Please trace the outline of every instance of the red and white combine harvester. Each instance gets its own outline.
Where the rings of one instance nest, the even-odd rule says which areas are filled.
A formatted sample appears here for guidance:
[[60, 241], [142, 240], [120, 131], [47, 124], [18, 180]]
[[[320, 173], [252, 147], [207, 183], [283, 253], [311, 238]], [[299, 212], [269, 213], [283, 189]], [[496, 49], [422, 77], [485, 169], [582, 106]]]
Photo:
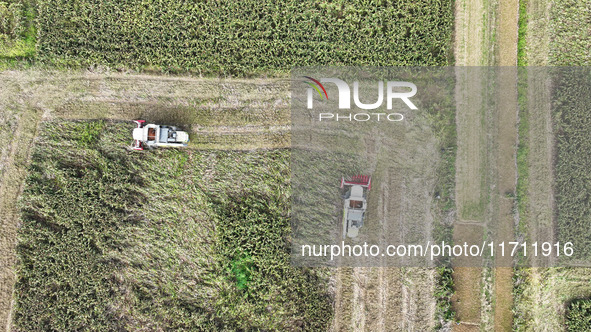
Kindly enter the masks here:
[[356, 175], [347, 180], [343, 177], [341, 180], [341, 189], [345, 189], [345, 193], [343, 197], [344, 201], [343, 220], [342, 219], [343, 230], [342, 235], [344, 240], [345, 237], [354, 238], [358, 236], [359, 230], [363, 225], [367, 206], [367, 194], [371, 188], [371, 176], [360, 175]]
[[133, 141], [134, 139], [133, 148], [135, 150], [143, 150], [144, 148], [167, 147], [187, 147], [189, 140], [189, 136], [187, 132], [181, 131], [173, 126], [150, 124], [146, 124], [146, 120], [134, 120], [137, 126], [133, 131]]

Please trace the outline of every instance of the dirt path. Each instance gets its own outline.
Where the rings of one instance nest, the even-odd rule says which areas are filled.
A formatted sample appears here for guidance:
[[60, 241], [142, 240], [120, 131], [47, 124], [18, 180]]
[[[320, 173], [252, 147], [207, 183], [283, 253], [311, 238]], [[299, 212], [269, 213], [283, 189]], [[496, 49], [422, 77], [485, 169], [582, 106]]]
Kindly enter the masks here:
[[[484, 172], [486, 160], [483, 121], [484, 114], [481, 108], [469, 110], [470, 105], [482, 105], [483, 91], [482, 75], [477, 70], [471, 71], [459, 69], [456, 72], [456, 114], [457, 136], [456, 175], [456, 195], [457, 219], [454, 225], [454, 238], [466, 241], [473, 237], [479, 241], [482, 237], [482, 227], [476, 224], [484, 222], [484, 203], [486, 195]], [[455, 2], [455, 47], [454, 54], [457, 66], [478, 66], [488, 64], [484, 51], [488, 48], [485, 37], [485, 25], [482, 19], [487, 12], [485, 0], [461, 0]], [[454, 331], [479, 331], [481, 317], [481, 289], [482, 269], [478, 267], [455, 267], [453, 275], [455, 287], [455, 294], [452, 298], [452, 305], [460, 324], [452, 326]]]
[[[499, 132], [497, 166], [499, 171], [498, 178], [498, 189], [501, 200], [499, 207], [499, 226], [497, 239], [507, 241], [514, 240], [514, 233], [515, 217], [513, 212], [515, 203], [514, 198], [504, 198], [508, 193], [516, 193], [517, 170], [516, 166], [517, 128], [518, 118], [517, 72], [506, 68], [500, 74], [498, 80], [501, 84], [499, 88], [499, 106], [498, 110]], [[499, 49], [498, 66], [517, 66], [517, 53], [519, 6], [519, 0], [499, 1], [498, 40]], [[511, 331], [513, 323], [513, 297], [512, 293], [513, 287], [513, 271], [511, 267], [511, 260], [508, 256], [504, 262], [499, 262], [502, 267], [495, 269], [495, 288], [494, 327], [495, 331]]]
[[[483, 230], [475, 229], [473, 225], [491, 220], [497, 225], [497, 238], [512, 239], [514, 221], [513, 210], [513, 199], [505, 199], [506, 193], [514, 193], [516, 177], [515, 152], [517, 113], [517, 89], [515, 85], [498, 87], [499, 95], [495, 96], [501, 103], [498, 107], [497, 116], [487, 118], [483, 97], [486, 87], [481, 75], [475, 70], [470, 71], [458, 70], [456, 91], [458, 139], [458, 148], [456, 166], [456, 199], [459, 217], [454, 228], [455, 238], [482, 238]], [[517, 60], [518, 0], [497, 1], [456, 1], [456, 41], [455, 50], [456, 66], [516, 66]], [[480, 317], [489, 310], [482, 304], [487, 302], [482, 295], [482, 283], [486, 281], [480, 268], [464, 267], [455, 269], [454, 276], [456, 291], [453, 304], [461, 324], [454, 327], [458, 332], [493, 328], [486, 322], [493, 321], [495, 331], [512, 330], [512, 268], [499, 268], [494, 270], [494, 317]], [[487, 215], [494, 212], [486, 207], [487, 201], [494, 202], [498, 209], [493, 215]], [[492, 175], [488, 180], [496, 184], [496, 189], [490, 193], [486, 178]], [[498, 82], [516, 82], [507, 77], [497, 77]], [[491, 146], [493, 137], [501, 138], [496, 146]], [[495, 161], [491, 169], [490, 161]], [[512, 75], [504, 72], [500, 75]]]

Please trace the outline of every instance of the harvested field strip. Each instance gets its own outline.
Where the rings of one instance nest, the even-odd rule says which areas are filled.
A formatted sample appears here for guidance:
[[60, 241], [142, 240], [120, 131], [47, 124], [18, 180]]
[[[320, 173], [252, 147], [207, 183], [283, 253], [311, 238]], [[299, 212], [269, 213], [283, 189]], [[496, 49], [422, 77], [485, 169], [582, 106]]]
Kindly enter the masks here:
[[[144, 119], [156, 123], [177, 125], [190, 132], [192, 146], [198, 149], [246, 150], [261, 148], [282, 148], [290, 146], [289, 80], [273, 79], [252, 81], [232, 79], [200, 79], [121, 75], [102, 75], [90, 74], [83, 76], [60, 74], [52, 75], [34, 71], [27, 80], [5, 72], [2, 77], [6, 83], [3, 92], [8, 96], [15, 93], [12, 89], [20, 84], [27, 86], [30, 100], [40, 101], [49, 118], [57, 118], [77, 120], [108, 119], [129, 122], [131, 128], [133, 119]], [[0, 132], [0, 137], [10, 141], [11, 130], [8, 126], [13, 125], [15, 113], [5, 112], [5, 124]]]
[[[439, 238], [447, 238], [450, 206], [453, 201], [453, 167], [455, 152], [454, 108], [450, 107], [431, 115], [426, 119], [417, 115], [412, 122], [425, 124], [422, 130], [412, 125], [407, 131], [399, 130], [388, 135], [377, 134], [356, 142], [352, 137], [352, 144], [342, 145], [343, 136], [337, 143], [344, 147], [356, 147], [355, 151], [362, 151], [362, 160], [367, 160], [367, 167], [371, 172], [373, 185], [368, 209], [371, 213], [361, 236], [370, 236], [378, 243], [382, 240], [386, 243], [399, 243], [418, 241], [421, 236], [429, 236], [436, 231]], [[338, 269], [334, 276], [337, 288], [335, 321], [332, 328], [337, 331], [405, 331], [433, 329], [437, 324], [448, 324], [449, 318], [437, 309], [440, 304], [434, 293], [438, 276], [433, 269], [389, 267], [354, 267]], [[393, 141], [397, 142], [395, 149], [383, 148]], [[310, 139], [311, 142], [333, 142], [325, 139]], [[431, 131], [438, 133], [435, 143]], [[438, 158], [435, 164], [433, 157], [436, 153]], [[392, 264], [384, 260], [383, 266]], [[315, 131], [308, 134], [315, 138]], [[401, 136], [394, 139], [393, 135]]]
[[[518, 236], [529, 242], [555, 241], [554, 198], [553, 186], [554, 180], [553, 158], [554, 154], [554, 135], [552, 125], [551, 83], [547, 74], [547, 68], [531, 68], [521, 71], [519, 94], [520, 109], [519, 140], [517, 163], [519, 174], [516, 196], [518, 205], [519, 221]], [[563, 319], [547, 312], [557, 307], [555, 294], [551, 293], [551, 285], [545, 286], [546, 279], [557, 269], [536, 268], [518, 268], [515, 273], [514, 282], [514, 318], [513, 329], [517, 331], [539, 330], [547, 327], [550, 331], [561, 325], [557, 320]], [[539, 25], [544, 9], [543, 4], [537, 1], [533, 1], [528, 4], [535, 7], [529, 9], [535, 19], [529, 23]], [[530, 60], [541, 61], [541, 53], [527, 53]], [[542, 258], [535, 259], [530, 257], [530, 264], [537, 267], [544, 263]], [[528, 39], [528, 43], [541, 42]]]
[[458, 76], [456, 82], [456, 94], [457, 112], [456, 119], [458, 147], [456, 162], [456, 201], [458, 212], [458, 218], [463, 221], [484, 222], [485, 205], [487, 200], [486, 179], [486, 169], [487, 161], [485, 136], [483, 134], [485, 127], [484, 111], [485, 90], [483, 78], [487, 71], [474, 69], [458, 69], [456, 72]]
[[[502, 239], [513, 239], [513, 233], [513, 204], [502, 199], [507, 192], [515, 192], [515, 175], [501, 171], [507, 166], [509, 170], [514, 169], [515, 155], [513, 149], [517, 137], [510, 132], [506, 137], [503, 128], [513, 129], [515, 122], [506, 124], [501, 116], [491, 119], [479, 111], [485, 99], [479, 102], [474, 100], [475, 96], [484, 96], [483, 92], [486, 88], [477, 75], [473, 81], [464, 76], [458, 77], [456, 89], [456, 98], [458, 113], [458, 153], [456, 179], [457, 208], [460, 221], [478, 221], [489, 223], [498, 221], [501, 225], [493, 228], [495, 235]], [[456, 5], [456, 42], [455, 55], [459, 65], [516, 65], [518, 1], [499, 2], [491, 1], [464, 2], [458, 1]], [[480, 309], [481, 287], [489, 290], [488, 279], [483, 277], [478, 268], [455, 268], [454, 273], [456, 292], [454, 306], [461, 321], [472, 316], [472, 320], [453, 328], [458, 331], [486, 329], [491, 328], [488, 304]], [[511, 330], [511, 308], [512, 273], [511, 269], [497, 269], [494, 274], [495, 308], [494, 318], [495, 330]], [[508, 143], [498, 146], [482, 143], [491, 141], [490, 136], [485, 136], [487, 132], [493, 136], [502, 139], [506, 138]], [[454, 227], [454, 238], [467, 231], [465, 225], [459, 224]], [[490, 203], [504, 209], [497, 215], [492, 215], [496, 209], [490, 209]], [[508, 105], [514, 105], [518, 100], [508, 99], [505, 106], [499, 106], [500, 112]], [[491, 184], [499, 186], [498, 192], [488, 192]], [[464, 306], [461, 301], [478, 298], [471, 304]], [[517, 112], [513, 108], [509, 107], [508, 112]], [[512, 96], [516, 94], [516, 86], [514, 91], [510, 91]], [[487, 317], [479, 317], [482, 313]], [[465, 105], [472, 105], [466, 109]], [[486, 232], [482, 235], [490, 235]]]
[[230, 132], [216, 133], [215, 131], [191, 133], [191, 140], [189, 144], [190, 148], [201, 149], [236, 150], [270, 149], [279, 148], [286, 148], [290, 146], [290, 130], [259, 130], [255, 132]]
[[[456, 266], [453, 272], [453, 281], [455, 292], [451, 299], [453, 308], [456, 313], [456, 318], [462, 325], [467, 324], [469, 325], [474, 324], [479, 325], [481, 316], [481, 290], [482, 268], [477, 266], [476, 267]], [[462, 225], [454, 228], [454, 236], [462, 241], [466, 241], [473, 240], [477, 243], [483, 240], [483, 230], [481, 225]]]
[[[486, 144], [482, 135], [485, 130], [484, 123], [484, 115], [481, 109], [484, 95], [482, 76], [478, 72], [459, 69], [456, 73], [456, 110], [457, 156], [455, 160], [455, 204], [457, 212], [457, 219], [454, 224], [453, 233], [455, 238], [464, 237], [469, 227], [458, 223], [463, 221], [484, 222], [484, 213], [488, 195], [486, 188], [486, 175], [484, 171], [487, 159], [485, 152]], [[490, 44], [493, 39], [488, 25], [486, 21], [492, 12], [487, 1], [463, 1], [455, 1], [455, 40], [454, 55], [457, 66], [479, 66], [491, 64], [490, 54], [493, 48]], [[457, 267], [452, 271], [455, 293], [452, 299], [452, 307], [456, 314], [456, 319], [463, 323], [453, 326], [453, 331], [480, 331], [480, 306], [482, 269], [478, 267]], [[482, 230], [475, 233], [478, 240], [482, 239]]]
[[53, 113], [57, 117], [71, 119], [101, 119], [126, 120], [147, 118], [153, 121], [166, 121], [189, 125], [193, 124], [197, 130], [202, 127], [219, 127], [266, 126], [289, 125], [289, 111], [288, 107], [261, 106], [261, 108], [246, 107], [242, 102], [237, 102], [241, 107], [225, 107], [209, 106], [205, 108], [198, 106], [183, 106], [175, 105], [174, 101], [164, 102], [152, 101], [136, 103], [119, 100], [107, 100], [109, 101], [77, 102], [69, 102], [59, 106]]
[[[457, 75], [456, 86], [456, 121], [458, 150], [456, 159], [455, 176], [456, 185], [455, 190], [458, 215], [453, 228], [453, 241], [479, 243], [484, 237], [485, 232], [483, 228], [486, 218], [487, 207], [490, 200], [490, 195], [487, 189], [488, 177], [487, 165], [490, 157], [487, 151], [486, 133], [488, 129], [485, 117], [487, 113], [485, 108], [487, 97], [484, 79], [488, 72], [474, 69], [466, 70], [461, 68], [456, 71]], [[459, 261], [453, 272], [453, 281], [455, 293], [452, 299], [452, 307], [460, 324], [453, 326], [454, 331], [467, 331], [476, 330], [480, 327], [481, 313], [481, 300], [482, 268], [471, 264], [463, 264]]]
[[352, 302], [353, 298], [352, 293], [352, 268], [347, 267], [337, 268], [335, 275], [336, 282], [335, 297], [335, 312], [333, 326], [333, 331], [351, 331], [352, 307]]
[[337, 287], [337, 298], [335, 312], [334, 331], [403, 331], [427, 329], [432, 328], [434, 319], [434, 301], [429, 300], [432, 296], [434, 277], [434, 270], [421, 268], [366, 267], [362, 268], [341, 268], [337, 271], [340, 282]]
[[102, 119], [129, 120], [141, 118], [148, 118], [154, 121], [171, 121], [178, 125], [187, 125], [190, 129], [194, 125], [207, 126], [228, 126], [232, 127], [251, 126], [271, 127], [289, 125], [291, 119], [289, 106], [290, 90], [290, 81], [286, 79], [259, 79], [255, 80], [164, 77], [142, 75], [77, 73], [73, 74], [54, 72], [29, 71], [24, 73], [12, 72], [1, 72], [0, 77], [3, 87], [1, 94], [7, 97], [15, 95], [22, 84], [27, 90], [27, 100], [41, 101], [52, 117], [74, 119]]
[[92, 75], [87, 78], [63, 78], [67, 81], [62, 103], [53, 111], [54, 116], [75, 119], [90, 119], [94, 118], [127, 120], [141, 118], [149, 118], [155, 121], [172, 121], [179, 125], [220, 126], [261, 126], [290, 125], [289, 98], [289, 80], [273, 79], [256, 81], [248, 81], [232, 79], [163, 79], [142, 75], [134, 76], [116, 75], [112, 76]]
[[[85, 92], [77, 92], [67, 98], [76, 100], [66, 102], [55, 109], [53, 115], [61, 118], [78, 119], [91, 119], [102, 118], [118, 120], [146, 119], [151, 122], [178, 125], [192, 132], [191, 146], [198, 149], [244, 150], [257, 149], [284, 148], [290, 145], [289, 125], [290, 121], [288, 81], [282, 80], [254, 83], [241, 80], [217, 80], [211, 79], [170, 81], [166, 80], [159, 81], [145, 76], [145, 80], [122, 77], [118, 79], [110, 78], [98, 79], [94, 78], [86, 82], [90, 85]], [[145, 89], [153, 89], [159, 93], [143, 94]], [[132, 103], [128, 100], [139, 100]]]

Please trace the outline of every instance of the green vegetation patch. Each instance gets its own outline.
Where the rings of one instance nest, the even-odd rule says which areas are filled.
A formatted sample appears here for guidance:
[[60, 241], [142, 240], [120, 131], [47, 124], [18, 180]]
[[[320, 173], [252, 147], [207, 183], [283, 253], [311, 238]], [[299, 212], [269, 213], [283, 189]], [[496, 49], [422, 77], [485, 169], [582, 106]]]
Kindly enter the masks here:
[[517, 56], [518, 66], [527, 66], [527, 51], [526, 46], [528, 14], [527, 15], [528, 4], [528, 0], [520, 0], [519, 3], [519, 8], [518, 31], [518, 35]]
[[591, 331], [591, 300], [588, 299], [584, 300], [576, 300], [570, 303], [566, 316], [566, 329], [568, 332]]
[[133, 124], [121, 122], [86, 121], [82, 122], [55, 121], [44, 123], [34, 151], [31, 169], [21, 204], [23, 222], [18, 250], [20, 260], [16, 293], [15, 327], [22, 331], [45, 330], [180, 330], [203, 331], [270, 330], [325, 330], [332, 317], [331, 301], [327, 289], [327, 271], [322, 269], [301, 269], [290, 266], [289, 181], [289, 150], [270, 150], [254, 152], [202, 151], [167, 149], [139, 152], [128, 149]]
[[[515, 231], [515, 237], [521, 241], [529, 241], [527, 234], [527, 225], [529, 221], [528, 197], [527, 192], [529, 184], [529, 170], [528, 165], [530, 125], [529, 122], [530, 112], [528, 108], [527, 87], [528, 89], [527, 78], [528, 70], [519, 69], [518, 92], [519, 119], [518, 130], [519, 137], [516, 157], [518, 177], [516, 187], [515, 201], [519, 218], [519, 222]], [[527, 301], [525, 294], [529, 286], [529, 269], [526, 267], [527, 263], [527, 258], [520, 252], [512, 279], [513, 283], [513, 288], [512, 292], [514, 301], [513, 308], [514, 315], [513, 320], [513, 331], [522, 331], [526, 328], [529, 312], [526, 311], [521, 304]]]
[[35, 7], [34, 2], [25, 0], [17, 1], [0, 1], [0, 59], [9, 60], [26, 58], [30, 58], [34, 56], [36, 51], [36, 28], [33, 20], [35, 16]]
[[444, 65], [449, 63], [453, 26], [453, 2], [433, 0], [395, 1], [380, 0], [350, 1], [345, 0], [327, 1], [294, 0], [284, 1], [259, 0], [239, 1], [203, 1], [193, 2], [161, 1], [124, 2], [112, 0], [61, 0], [57, 1], [39, 0], [38, 4], [39, 56], [45, 62], [70, 65], [86, 65], [99, 64], [119, 68], [189, 72], [204, 74], [242, 75], [267, 72], [286, 72], [295, 66], [322, 65], [365, 65], [380, 66], [403, 65]]

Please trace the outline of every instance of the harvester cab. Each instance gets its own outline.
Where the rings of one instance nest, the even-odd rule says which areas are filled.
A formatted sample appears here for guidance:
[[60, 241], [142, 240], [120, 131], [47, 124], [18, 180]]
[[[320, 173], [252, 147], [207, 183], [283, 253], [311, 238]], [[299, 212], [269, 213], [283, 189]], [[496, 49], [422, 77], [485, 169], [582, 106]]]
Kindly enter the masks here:
[[344, 205], [342, 223], [343, 230], [342, 235], [344, 240], [346, 237], [353, 238], [358, 237], [359, 229], [363, 226], [367, 205], [367, 194], [371, 188], [371, 176], [357, 175], [347, 180], [343, 177], [341, 180], [341, 189], [346, 190], [343, 197], [344, 201]]
[[180, 130], [173, 126], [150, 124], [146, 124], [146, 120], [135, 120], [136, 126], [133, 131], [132, 135], [134, 140], [133, 149], [138, 150], [143, 150], [144, 148], [167, 147], [186, 147], [189, 141], [189, 137], [188, 133]]

